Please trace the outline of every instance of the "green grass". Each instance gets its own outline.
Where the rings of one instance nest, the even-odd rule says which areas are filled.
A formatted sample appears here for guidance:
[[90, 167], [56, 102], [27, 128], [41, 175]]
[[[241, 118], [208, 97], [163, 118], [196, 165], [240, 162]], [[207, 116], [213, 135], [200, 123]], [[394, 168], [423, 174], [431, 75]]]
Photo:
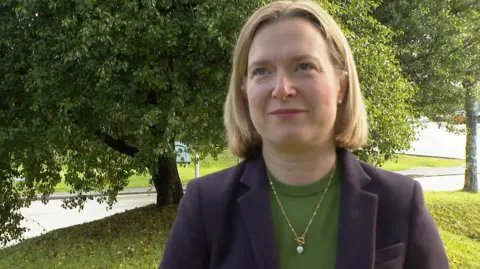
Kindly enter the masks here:
[[[168, 233], [176, 213], [175, 208], [171, 207], [160, 209], [151, 205], [111, 216], [104, 219], [85, 224], [57, 230], [35, 238], [29, 239], [15, 246], [0, 250], [0, 268], [43, 268], [47, 269], [64, 268], [78, 269], [91, 268], [157, 268], [161, 259]], [[457, 192], [436, 193], [428, 191], [425, 195], [427, 205], [435, 220], [445, 245], [452, 269], [480, 269], [480, 213], [480, 195]]]
[[96, 221], [50, 232], [42, 236], [26, 240], [15, 246], [0, 250], [0, 268], [24, 269], [31, 268], [46, 269], [67, 268], [71, 269], [102, 268], [157, 268], [166, 242], [169, 228], [175, 218], [176, 210], [172, 207], [158, 210], [155, 206], [152, 205], [132, 210]]
[[[400, 155], [394, 160], [390, 160], [385, 163], [382, 168], [391, 171], [396, 171], [407, 170], [422, 167], [451, 167], [463, 165], [465, 160], [458, 160], [435, 158]], [[206, 175], [232, 166], [236, 165], [238, 159], [227, 151], [217, 156], [217, 160], [210, 156], [201, 161], [200, 166], [200, 176]], [[129, 183], [126, 188], [143, 187], [150, 187], [148, 180], [150, 176], [146, 174], [138, 174], [140, 175], [135, 175], [129, 178]], [[182, 183], [186, 184], [190, 180], [194, 178], [194, 165], [192, 164], [187, 167], [178, 166], [178, 170]], [[70, 190], [71, 188], [62, 181], [56, 187], [56, 192], [65, 192]]]
[[426, 203], [437, 225], [446, 248], [448, 257], [451, 264], [451, 268], [472, 269], [476, 269], [480, 268], [480, 194], [473, 194], [461, 192], [426, 192]]
[[416, 168], [425, 167], [432, 168], [449, 167], [453, 167], [462, 165], [466, 162], [464, 160], [450, 159], [437, 158], [412, 156], [404, 155], [398, 155], [396, 159], [387, 161], [381, 168], [391, 171], [397, 171], [408, 170]]

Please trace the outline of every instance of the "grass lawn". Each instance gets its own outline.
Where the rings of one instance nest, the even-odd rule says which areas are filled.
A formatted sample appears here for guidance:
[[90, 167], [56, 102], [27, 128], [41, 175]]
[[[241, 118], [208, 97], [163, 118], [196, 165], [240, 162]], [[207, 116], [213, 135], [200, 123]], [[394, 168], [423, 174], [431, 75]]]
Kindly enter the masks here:
[[[0, 251], [0, 268], [69, 268], [73, 269], [96, 268], [158, 268], [168, 235], [169, 228], [175, 217], [176, 211], [173, 207], [158, 209], [151, 205], [111, 216], [104, 219], [85, 224], [57, 230], [36, 238], [26, 240], [22, 243]], [[425, 192], [426, 201], [443, 238], [452, 269], [480, 269], [480, 213], [480, 194], [470, 194], [458, 192], [449, 192], [441, 193]]]
[[452, 268], [471, 269], [480, 268], [480, 194], [472, 194], [460, 192], [426, 192], [426, 199], [427, 205], [437, 225], [446, 248], [448, 257]]
[[432, 168], [449, 167], [453, 167], [462, 165], [466, 162], [464, 160], [439, 158], [423, 157], [403, 155], [398, 155], [396, 160], [390, 160], [385, 163], [381, 168], [391, 171], [397, 171], [408, 170], [416, 168], [425, 167]]
[[[387, 161], [382, 168], [391, 171], [396, 171], [407, 170], [420, 167], [451, 167], [463, 165], [465, 160], [458, 160], [435, 158], [400, 155], [394, 160]], [[215, 161], [212, 156], [209, 156], [200, 162], [200, 176], [205, 175], [233, 166], [237, 164], [237, 158], [233, 156], [227, 151], [221, 153]], [[127, 188], [138, 187], [150, 187], [148, 180], [151, 176], [147, 175], [135, 175], [130, 178]], [[186, 167], [178, 166], [179, 176], [184, 184], [194, 178], [194, 166], [193, 164]], [[70, 187], [62, 182], [56, 186], [56, 192], [65, 192], [70, 190]]]

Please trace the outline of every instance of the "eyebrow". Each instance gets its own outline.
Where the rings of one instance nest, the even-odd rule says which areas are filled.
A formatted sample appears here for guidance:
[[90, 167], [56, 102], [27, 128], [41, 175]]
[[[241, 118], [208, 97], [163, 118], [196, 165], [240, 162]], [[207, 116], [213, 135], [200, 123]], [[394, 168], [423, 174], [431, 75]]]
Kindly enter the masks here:
[[[289, 62], [297, 62], [305, 60], [312, 60], [319, 64], [321, 64], [321, 61], [316, 57], [310, 54], [303, 54], [299, 55], [296, 55], [288, 59]], [[269, 63], [269, 61], [265, 59], [261, 59], [254, 61], [248, 65], [247, 70], [250, 70], [252, 67], [257, 66], [263, 66]]]
[[253, 62], [247, 66], [247, 70], [250, 70], [252, 67], [257, 66], [263, 66], [267, 64], [268, 62], [269, 61], [265, 60], [260, 59], [262, 60], [257, 60]]

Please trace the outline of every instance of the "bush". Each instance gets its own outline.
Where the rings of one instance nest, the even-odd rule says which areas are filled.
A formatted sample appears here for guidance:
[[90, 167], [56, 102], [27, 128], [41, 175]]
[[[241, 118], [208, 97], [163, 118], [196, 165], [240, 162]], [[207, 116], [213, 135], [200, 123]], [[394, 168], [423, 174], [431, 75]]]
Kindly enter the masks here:
[[461, 124], [465, 124], [466, 122], [466, 117], [462, 115], [455, 115], [450, 117], [449, 116], [449, 121], [448, 121], [449, 123], [458, 125]]

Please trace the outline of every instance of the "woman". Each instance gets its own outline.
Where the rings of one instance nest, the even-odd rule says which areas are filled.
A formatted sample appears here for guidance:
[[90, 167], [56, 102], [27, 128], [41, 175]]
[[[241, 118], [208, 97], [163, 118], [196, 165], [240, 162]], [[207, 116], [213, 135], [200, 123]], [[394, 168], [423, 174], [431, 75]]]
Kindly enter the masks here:
[[432, 219], [425, 206], [421, 186], [412, 179], [373, 167], [356, 159], [349, 151], [362, 147], [367, 139], [366, 114], [353, 57], [343, 33], [331, 17], [316, 3], [305, 1], [279, 1], [265, 6], [254, 13], [241, 31], [235, 52], [232, 75], [225, 110], [225, 122], [231, 151], [246, 160], [232, 168], [191, 181], [183, 198], [159, 268], [205, 269], [210, 268], [257, 268], [265, 269], [288, 268], [357, 269], [443, 269], [449, 267], [444, 248]]

